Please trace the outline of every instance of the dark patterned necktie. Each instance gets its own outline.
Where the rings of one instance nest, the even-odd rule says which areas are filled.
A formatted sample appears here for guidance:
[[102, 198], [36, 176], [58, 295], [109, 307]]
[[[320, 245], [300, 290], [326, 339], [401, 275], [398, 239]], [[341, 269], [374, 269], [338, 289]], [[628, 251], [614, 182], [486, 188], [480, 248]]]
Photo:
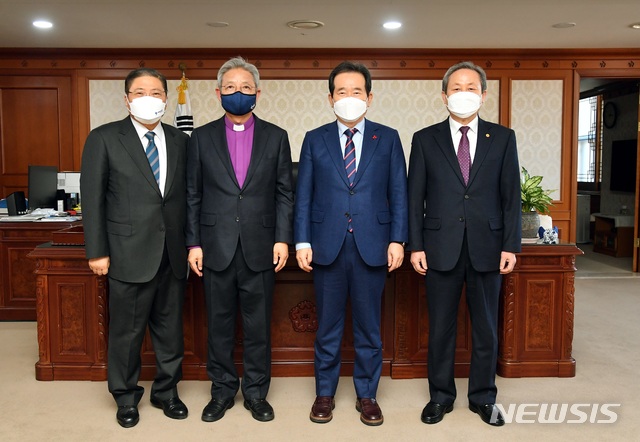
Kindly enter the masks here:
[[347, 129], [344, 133], [346, 135], [347, 139], [345, 144], [344, 159], [345, 168], [349, 182], [349, 185], [352, 186], [353, 184], [356, 172], [356, 158], [355, 145], [353, 141], [353, 136], [357, 131], [356, 127], [351, 129]]
[[151, 131], [144, 135], [149, 141], [145, 151], [153, 173], [156, 181], [159, 185], [160, 176], [159, 163], [159, 157], [157, 147], [154, 141], [155, 133]]
[[[353, 141], [353, 137], [357, 130], [355, 127], [350, 129], [346, 129], [344, 133], [348, 139], [345, 144], [344, 159], [344, 163], [347, 176], [349, 184], [349, 186], [353, 186], [354, 181], [356, 173], [356, 156], [355, 145]], [[353, 229], [351, 223], [351, 218], [348, 214], [348, 231], [352, 233]]]
[[464, 181], [464, 184], [467, 185], [469, 178], [470, 169], [471, 165], [470, 148], [469, 140], [467, 134], [469, 127], [467, 126], [463, 126], [459, 129], [462, 134], [458, 148], [457, 156], [460, 167]]

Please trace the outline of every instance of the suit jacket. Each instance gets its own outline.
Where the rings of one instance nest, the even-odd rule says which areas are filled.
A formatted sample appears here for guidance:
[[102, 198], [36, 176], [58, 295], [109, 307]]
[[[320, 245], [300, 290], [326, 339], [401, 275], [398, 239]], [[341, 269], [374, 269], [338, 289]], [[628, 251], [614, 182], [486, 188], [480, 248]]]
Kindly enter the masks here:
[[409, 169], [409, 200], [410, 250], [425, 250], [428, 267], [446, 272], [454, 267], [460, 255], [465, 229], [467, 234], [468, 248], [472, 265], [478, 271], [493, 271], [499, 268], [501, 251], [517, 252], [521, 251], [521, 218], [520, 175], [514, 130], [479, 119], [477, 145], [468, 183], [465, 187], [452, 140], [448, 119], [442, 122], [416, 132], [413, 137]]
[[329, 123], [307, 133], [303, 141], [298, 172], [294, 225], [294, 237], [296, 243], [306, 242], [311, 244], [313, 252], [313, 262], [322, 265], [328, 265], [336, 259], [347, 233], [349, 215], [352, 219], [353, 234], [359, 252], [364, 261], [371, 266], [387, 265], [387, 250], [390, 241], [407, 242], [408, 236], [406, 164], [400, 139], [396, 130], [368, 120], [365, 125], [361, 157], [353, 185], [350, 189], [345, 169], [337, 122]]
[[254, 271], [264, 271], [273, 268], [273, 245], [277, 242], [292, 243], [292, 230], [293, 201], [291, 152], [287, 132], [279, 127], [254, 116], [255, 120], [253, 146], [246, 178], [241, 189], [238, 183], [233, 168], [226, 138], [224, 117], [195, 129], [191, 135], [188, 148], [187, 173], [188, 208], [187, 213], [187, 245], [198, 245], [203, 248], [203, 265], [216, 271], [224, 270], [230, 264], [239, 240], [247, 265]]
[[91, 131], [84, 145], [80, 178], [86, 255], [88, 259], [110, 255], [109, 276], [124, 282], [138, 283], [150, 281], [157, 272], [166, 244], [173, 272], [177, 278], [186, 278], [188, 264], [184, 235], [186, 214], [186, 151], [188, 136], [172, 126], [162, 124], [165, 135], [167, 154], [167, 178], [163, 197], [153, 175], [142, 144], [129, 116], [122, 120], [106, 124]]

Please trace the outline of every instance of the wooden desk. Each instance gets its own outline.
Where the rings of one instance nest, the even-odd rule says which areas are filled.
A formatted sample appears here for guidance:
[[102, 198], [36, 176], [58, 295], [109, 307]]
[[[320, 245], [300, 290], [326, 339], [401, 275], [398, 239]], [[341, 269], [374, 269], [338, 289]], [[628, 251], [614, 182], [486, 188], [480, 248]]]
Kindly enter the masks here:
[[1, 221], [0, 226], [0, 320], [36, 320], [36, 283], [33, 273], [35, 269], [35, 262], [31, 259], [26, 256], [38, 245], [52, 240], [52, 232], [69, 226], [73, 224], [68, 222], [11, 222]]
[[[575, 376], [575, 361], [572, 356], [575, 255], [583, 253], [573, 245], [526, 245], [519, 256], [515, 271], [504, 279], [500, 316], [500, 350], [497, 373], [507, 377], [534, 376]], [[81, 247], [53, 247], [44, 244], [29, 254], [36, 260], [37, 306], [39, 357], [36, 367], [36, 378], [40, 380], [105, 380], [108, 319], [106, 279], [92, 274], [89, 270]], [[395, 378], [425, 377], [428, 335], [428, 325], [424, 279], [412, 270], [407, 253], [403, 266], [388, 277], [383, 298], [382, 330], [383, 350], [383, 375]], [[292, 252], [285, 268], [277, 275], [272, 320], [272, 372], [274, 376], [313, 376], [313, 351], [314, 333], [317, 327], [312, 280], [310, 275], [298, 269]], [[186, 293], [184, 313], [185, 356], [183, 364], [184, 379], [206, 380], [206, 321], [201, 279], [191, 275]], [[456, 376], [468, 376], [471, 347], [468, 313], [464, 299], [459, 313]], [[342, 375], [352, 374], [354, 357], [351, 322], [347, 321], [342, 349]], [[142, 379], [153, 379], [155, 363], [149, 339], [144, 344]], [[237, 349], [235, 355], [236, 364], [241, 373], [241, 331], [239, 327], [236, 334]]]
[[[583, 253], [574, 244], [546, 245], [523, 245], [523, 252], [518, 254], [515, 270], [503, 278], [499, 320], [499, 351], [497, 373], [504, 377], [530, 377], [545, 376], [570, 377], [575, 376], [575, 361], [572, 356], [575, 256]], [[395, 306], [395, 345], [391, 376], [397, 378], [427, 377], [428, 328], [429, 324], [424, 283], [424, 278], [418, 278], [411, 268], [404, 264], [396, 273]], [[455, 375], [459, 377], [468, 377], [471, 355], [471, 332], [469, 315], [463, 293], [458, 314]]]

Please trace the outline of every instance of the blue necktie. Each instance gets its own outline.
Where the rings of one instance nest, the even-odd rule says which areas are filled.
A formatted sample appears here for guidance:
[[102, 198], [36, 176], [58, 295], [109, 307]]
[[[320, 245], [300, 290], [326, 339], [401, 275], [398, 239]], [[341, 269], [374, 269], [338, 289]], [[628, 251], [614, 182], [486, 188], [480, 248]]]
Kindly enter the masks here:
[[467, 135], [469, 128], [468, 126], [463, 126], [459, 129], [462, 134], [459, 145], [457, 155], [462, 175], [464, 180], [464, 184], [467, 185], [469, 178], [471, 164], [470, 149], [470, 144]]
[[153, 173], [156, 181], [159, 185], [160, 176], [159, 161], [159, 157], [157, 147], [154, 141], [155, 133], [151, 131], [144, 135], [149, 141], [145, 151]]
[[[357, 132], [357, 128], [353, 128], [345, 130], [344, 134], [346, 135], [347, 139], [345, 146], [344, 160], [345, 168], [349, 184], [349, 186], [353, 186], [354, 181], [356, 173], [356, 156], [355, 145], [353, 141], [353, 135]], [[352, 233], [353, 229], [351, 223], [351, 217], [348, 213], [348, 231]]]

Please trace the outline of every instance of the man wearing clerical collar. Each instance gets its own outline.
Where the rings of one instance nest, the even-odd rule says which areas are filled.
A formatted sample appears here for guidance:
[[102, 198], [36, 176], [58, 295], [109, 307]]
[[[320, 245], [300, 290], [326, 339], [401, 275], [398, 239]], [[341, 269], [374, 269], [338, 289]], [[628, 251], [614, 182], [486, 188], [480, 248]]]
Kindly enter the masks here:
[[[189, 265], [194, 272], [203, 279], [208, 321], [208, 352], [207, 373], [212, 382], [210, 401], [203, 410], [202, 419], [207, 422], [218, 421], [233, 404], [236, 393], [241, 388], [245, 406], [256, 420], [267, 421], [274, 419], [274, 411], [266, 399], [270, 383], [271, 354], [270, 333], [271, 313], [275, 276], [285, 265], [292, 236], [293, 193], [290, 145], [286, 131], [255, 116], [253, 112], [260, 94], [258, 69], [238, 56], [226, 62], [218, 72], [216, 93], [225, 112], [224, 116], [193, 131], [189, 144], [187, 158], [187, 245], [189, 249]], [[235, 323], [238, 304], [241, 312], [243, 335], [243, 375], [241, 384], [234, 365]]]

